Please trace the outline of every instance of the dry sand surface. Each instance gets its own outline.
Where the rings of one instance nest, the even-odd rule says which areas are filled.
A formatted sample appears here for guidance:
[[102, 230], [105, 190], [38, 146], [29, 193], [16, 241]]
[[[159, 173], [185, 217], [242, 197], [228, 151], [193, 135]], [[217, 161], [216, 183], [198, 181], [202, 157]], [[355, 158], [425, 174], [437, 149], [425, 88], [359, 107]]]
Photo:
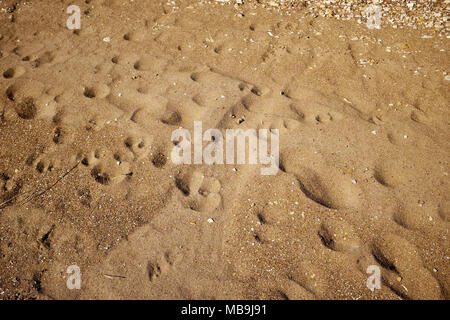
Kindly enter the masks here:
[[[381, 29], [369, 29], [360, 12], [368, 1], [305, 1], [222, 1], [67, 0], [0, 1], [0, 299], [172, 299], [446, 299], [450, 298], [449, 239], [450, 212], [449, 183], [449, 45], [445, 1], [382, 1], [384, 15]], [[260, 164], [175, 165], [171, 159], [173, 131], [179, 127], [193, 129], [194, 121], [201, 121], [204, 129], [279, 129], [280, 167], [276, 175], [260, 175]], [[69, 30], [66, 25], [70, 3], [81, 7], [81, 30]], [[66, 285], [68, 265], [80, 266], [81, 289], [69, 290]], [[368, 290], [368, 266], [379, 266], [383, 283], [380, 289]]]

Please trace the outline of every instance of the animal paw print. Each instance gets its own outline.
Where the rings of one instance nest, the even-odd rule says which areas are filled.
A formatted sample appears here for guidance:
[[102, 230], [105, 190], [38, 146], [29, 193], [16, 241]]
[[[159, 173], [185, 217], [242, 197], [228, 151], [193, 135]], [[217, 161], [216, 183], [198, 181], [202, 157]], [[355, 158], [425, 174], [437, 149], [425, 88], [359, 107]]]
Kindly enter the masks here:
[[14, 176], [6, 172], [4, 172], [0, 174], [0, 208], [1, 208], [8, 205], [13, 203], [13, 201], [16, 196], [20, 191], [22, 187], [22, 184], [18, 181], [16, 180]]
[[68, 128], [62, 127], [56, 127], [54, 130], [54, 134], [52, 140], [55, 144], [59, 145], [67, 143], [72, 141], [73, 139], [73, 134]]
[[130, 170], [130, 165], [127, 161], [122, 161], [120, 156], [117, 152], [114, 155], [98, 150], [93, 152], [88, 156], [84, 157], [81, 162], [85, 166], [91, 168], [91, 175], [95, 181], [103, 185], [110, 185], [119, 183], [126, 179], [127, 177], [131, 177], [133, 173]]
[[148, 277], [150, 282], [154, 282], [159, 278], [166, 273], [180, 260], [181, 256], [177, 254], [173, 254], [172, 252], [168, 251], [161, 258], [154, 261], [149, 261], [147, 264], [147, 271]]
[[360, 240], [356, 233], [351, 225], [344, 221], [332, 219], [326, 219], [321, 225], [318, 234], [324, 245], [330, 249], [336, 251], [351, 253], [352, 252], [357, 252], [360, 246]]
[[212, 177], [205, 177], [200, 171], [194, 171], [190, 176], [180, 177], [176, 178], [176, 184], [179, 190], [181, 190], [186, 198], [187, 206], [194, 211], [206, 212], [210, 212], [218, 208], [221, 202], [221, 197], [219, 193], [221, 186], [220, 182], [216, 179]]
[[336, 120], [343, 120], [343, 115], [340, 111], [333, 110], [327, 106], [319, 103], [312, 105], [303, 105], [298, 102], [291, 105], [292, 110], [293, 110], [302, 116], [303, 120], [308, 123], [317, 125], [320, 124], [328, 124]]
[[371, 255], [363, 255], [358, 261], [360, 270], [364, 271], [368, 265], [378, 265], [382, 268], [381, 273], [383, 284], [390, 288], [392, 292], [404, 299], [441, 299], [441, 287], [438, 281], [424, 265], [418, 250], [415, 246], [402, 237], [392, 234], [384, 234], [375, 238], [371, 246]]
[[8, 87], [5, 93], [8, 99], [12, 104], [13, 108], [12, 109], [19, 118], [26, 120], [32, 120], [38, 118], [52, 118], [55, 114], [56, 103], [52, 100], [55, 98], [46, 93], [44, 84], [38, 81], [26, 79], [19, 79]]
[[38, 173], [43, 174], [49, 172], [60, 167], [60, 162], [57, 158], [57, 155], [51, 149], [49, 150], [42, 149], [37, 152], [32, 154], [27, 160], [27, 164], [34, 168]]
[[133, 154], [135, 158], [136, 159], [140, 159], [148, 155], [149, 151], [149, 139], [145, 137], [129, 136], [125, 141], [125, 145]]

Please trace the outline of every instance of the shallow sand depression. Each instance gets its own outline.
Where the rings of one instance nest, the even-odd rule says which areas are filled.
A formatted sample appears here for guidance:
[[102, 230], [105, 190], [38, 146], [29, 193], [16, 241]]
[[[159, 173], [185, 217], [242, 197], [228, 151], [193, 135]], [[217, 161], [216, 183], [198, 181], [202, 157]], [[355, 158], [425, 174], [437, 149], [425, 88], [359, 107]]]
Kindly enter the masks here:
[[[121, 1], [117, 0], [49, 1], [0, 1], [0, 299], [448, 299], [450, 294], [449, 259], [450, 192], [449, 179], [449, 47], [443, 0], [432, 4], [380, 3], [383, 12], [380, 28], [368, 28], [362, 1], [336, 1], [328, 5], [326, 1]], [[277, 130], [279, 153], [276, 174], [261, 175], [263, 164], [239, 163], [194, 163], [194, 149], [191, 163], [176, 164], [171, 156], [176, 145], [171, 136], [178, 128], [188, 129], [194, 141], [194, 123], [201, 122], [204, 131], [213, 127], [226, 136], [226, 130]], [[67, 26], [69, 4], [80, 6], [81, 29], [70, 30]], [[74, 265], [82, 272], [80, 288], [68, 288]], [[374, 269], [380, 270], [380, 288], [367, 286]]]

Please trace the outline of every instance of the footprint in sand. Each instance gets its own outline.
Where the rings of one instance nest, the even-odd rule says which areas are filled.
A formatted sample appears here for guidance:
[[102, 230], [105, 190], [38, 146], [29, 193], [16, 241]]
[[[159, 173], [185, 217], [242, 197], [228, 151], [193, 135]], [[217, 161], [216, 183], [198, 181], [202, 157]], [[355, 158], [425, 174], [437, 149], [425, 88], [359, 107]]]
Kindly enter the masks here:
[[153, 165], [157, 168], [162, 168], [166, 165], [167, 161], [167, 156], [162, 152], [160, 151], [153, 154], [151, 160]]
[[333, 219], [326, 219], [322, 223], [318, 232], [318, 234], [322, 241], [324, 245], [332, 250], [337, 251], [350, 253], [354, 253], [358, 251], [360, 247], [360, 239], [356, 234], [352, 226], [346, 222], [341, 220]]
[[139, 60], [139, 55], [135, 53], [131, 53], [123, 52], [121, 54], [117, 54], [115, 55], [111, 58], [111, 62], [120, 66], [122, 66], [127, 69], [131, 69], [135, 63], [135, 62]]
[[6, 79], [10, 79], [17, 78], [25, 74], [26, 73], [26, 69], [22, 66], [14, 66], [16, 67], [11, 67], [4, 71], [3, 73], [3, 77]]
[[[331, 169], [325, 169], [321, 170], [321, 174], [316, 173], [314, 170], [306, 168], [300, 168], [294, 172], [299, 187], [306, 197], [317, 203], [330, 209], [353, 208], [359, 208], [361, 201], [360, 196], [362, 191], [353, 183], [351, 178]], [[286, 172], [291, 172], [286, 167], [286, 164], [282, 164], [286, 169]]]
[[124, 143], [126, 147], [133, 155], [135, 159], [141, 159], [145, 157], [149, 154], [150, 150], [149, 147], [151, 144], [152, 140], [150, 136], [146, 135], [133, 135], [125, 139]]
[[66, 144], [72, 142], [74, 133], [72, 131], [69, 127], [59, 126], [55, 128], [53, 132], [54, 134], [52, 138], [52, 140], [55, 144], [59, 145]]
[[[330, 209], [340, 209], [359, 208], [363, 200], [363, 193], [360, 187], [352, 176], [335, 167], [331, 166], [326, 159], [320, 159], [314, 154], [310, 154], [306, 151], [301, 153], [297, 150], [290, 150], [286, 149], [280, 153], [280, 169], [286, 173], [293, 175], [297, 181], [298, 186], [305, 196], [316, 203]], [[308, 157], [313, 157], [318, 160], [314, 160], [314, 166], [308, 165], [312, 161], [307, 161]], [[299, 159], [305, 159], [300, 162]]]
[[38, 41], [33, 41], [25, 43], [24, 43], [16, 47], [12, 50], [13, 53], [21, 58], [22, 61], [31, 61], [37, 58], [38, 57], [38, 53], [42, 51], [44, 49], [44, 45], [42, 42]]
[[[405, 299], [441, 299], [441, 288], [438, 282], [427, 269], [424, 268], [422, 260], [416, 247], [402, 237], [392, 234], [384, 234], [375, 238], [371, 246], [371, 252], [376, 263], [382, 267], [382, 281], [387, 286], [397, 295]], [[371, 259], [361, 259], [366, 262]]]
[[38, 81], [27, 79], [18, 79], [15, 83], [8, 87], [5, 93], [9, 101], [12, 102], [14, 112], [19, 117], [26, 120], [31, 120], [37, 118], [52, 118], [56, 112], [56, 104], [53, 97], [44, 92], [44, 84]]
[[132, 176], [133, 172], [132, 174], [130, 167], [130, 163], [122, 160], [118, 152], [112, 154], [103, 150], [97, 150], [92, 152], [87, 156], [83, 157], [81, 164], [91, 169], [90, 173], [93, 179], [100, 184], [105, 185], [111, 185], [119, 183]]
[[212, 177], [205, 177], [204, 174], [198, 171], [193, 172], [177, 177], [175, 181], [177, 188], [183, 193], [186, 206], [195, 211], [206, 212], [210, 212], [218, 208], [222, 200], [220, 195], [221, 185], [219, 181]]
[[282, 89], [275, 90], [265, 87], [253, 86], [251, 89], [248, 85], [242, 84], [240, 86], [241, 91], [248, 92], [241, 100], [242, 105], [249, 111], [266, 115], [267, 116], [276, 116], [286, 120], [307, 124], [326, 124], [336, 120], [340, 120], [344, 117], [340, 111], [334, 110], [316, 99], [309, 100], [293, 98], [288, 95], [288, 91]]
[[418, 108], [417, 108], [411, 111], [411, 113], [410, 118], [415, 122], [422, 124], [429, 124], [430, 122], [430, 120], [426, 113]]
[[144, 72], [150, 72], [153, 74], [159, 74], [163, 73], [166, 69], [169, 62], [168, 60], [160, 57], [147, 54], [142, 56], [135, 62], [133, 66], [136, 70]]
[[99, 84], [92, 86], [88, 86], [83, 89], [83, 95], [88, 98], [91, 99], [96, 98], [101, 99], [105, 98], [109, 95], [110, 91], [110, 87], [108, 85], [104, 84]]
[[133, 31], [127, 32], [128, 33], [124, 34], [123, 39], [127, 41], [131, 41], [140, 42], [144, 41], [148, 32], [144, 28], [140, 28], [138, 29]]
[[276, 116], [288, 119], [292, 119], [300, 122], [304, 120], [305, 115], [301, 112], [292, 106], [292, 101], [286, 97], [268, 96], [265, 95], [259, 91], [260, 89], [253, 88], [251, 93], [243, 97], [241, 101], [243, 106], [249, 111], [259, 113]]
[[174, 253], [170, 251], [166, 251], [164, 255], [154, 261], [152, 260], [147, 263], [146, 271], [147, 271], [148, 278], [151, 283], [155, 281], [162, 276], [163, 276], [176, 266], [176, 265], [182, 258], [181, 254]]
[[15, 198], [19, 193], [22, 188], [22, 182], [14, 176], [14, 174], [7, 172], [2, 172], [0, 175], [0, 209], [13, 204], [15, 200]]
[[411, 231], [418, 231], [427, 234], [445, 238], [448, 233], [448, 221], [443, 214], [444, 212], [443, 207], [428, 202], [420, 205], [418, 203], [404, 204], [398, 207], [398, 208], [393, 215], [393, 220], [399, 225]]
[[160, 96], [150, 94], [143, 90], [139, 90], [143, 87], [141, 82], [133, 82], [130, 80], [129, 82], [123, 81], [112, 82], [110, 94], [106, 97], [107, 101], [126, 113], [131, 120], [145, 127], [146, 122], [149, 119], [156, 119], [160, 117], [164, 114], [167, 99]]
[[27, 158], [26, 163], [32, 167], [41, 174], [52, 171], [61, 167], [61, 161], [60, 156], [57, 150], [56, 146], [53, 146], [49, 148], [41, 148], [32, 154]]
[[35, 59], [36, 60], [31, 61], [31, 65], [33, 68], [37, 68], [46, 66], [47, 65], [51, 65], [55, 60], [56, 56], [55, 52], [50, 51], [46, 51], [42, 53]]

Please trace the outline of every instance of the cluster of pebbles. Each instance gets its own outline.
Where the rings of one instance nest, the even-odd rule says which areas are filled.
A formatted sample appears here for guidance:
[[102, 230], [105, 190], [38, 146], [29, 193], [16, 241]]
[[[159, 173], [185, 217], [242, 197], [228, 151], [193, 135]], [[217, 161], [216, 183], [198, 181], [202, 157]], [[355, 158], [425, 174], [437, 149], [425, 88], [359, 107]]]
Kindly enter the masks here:
[[330, 17], [342, 20], [354, 20], [359, 23], [367, 23], [368, 18], [370, 18], [374, 15], [374, 11], [380, 15], [381, 27], [389, 25], [394, 28], [399, 28], [408, 27], [416, 29], [430, 29], [437, 35], [449, 37], [450, 25], [448, 21], [448, 14], [450, 7], [450, 0], [216, 0], [216, 2], [234, 4], [237, 9], [243, 5], [258, 6], [266, 8], [269, 10], [277, 10], [291, 13], [295, 10], [301, 9], [316, 17]]

